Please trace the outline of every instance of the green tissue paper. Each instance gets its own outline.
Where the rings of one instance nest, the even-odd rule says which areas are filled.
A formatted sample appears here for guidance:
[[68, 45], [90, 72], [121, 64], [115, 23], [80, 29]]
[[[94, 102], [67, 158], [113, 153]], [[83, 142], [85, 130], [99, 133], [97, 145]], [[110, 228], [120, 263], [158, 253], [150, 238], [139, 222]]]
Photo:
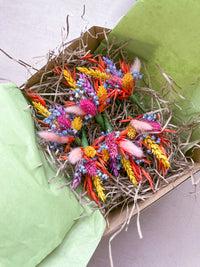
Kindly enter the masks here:
[[[74, 195], [67, 186], [56, 191], [56, 188], [65, 183], [64, 179], [61, 175], [49, 183], [46, 181], [55, 175], [56, 171], [53, 167], [48, 164], [42, 152], [38, 150], [33, 120], [31, 116], [30, 109], [26, 109], [27, 104], [22, 94], [15, 84], [0, 84], [0, 100], [1, 110], [0, 117], [1, 123], [0, 146], [0, 153], [1, 157], [0, 166], [0, 209], [1, 213], [0, 220], [0, 266], [5, 267], [31, 267], [36, 266], [42, 261], [41, 266], [85, 266], [94, 251], [100, 240], [105, 228], [105, 222], [102, 215], [98, 211], [76, 221], [77, 217], [91, 213], [91, 208], [80, 205]], [[73, 262], [75, 257], [80, 259], [79, 264]], [[88, 236], [91, 236], [91, 242], [88, 242]], [[74, 248], [76, 243], [76, 253]], [[49, 263], [54, 261], [53, 265]]]

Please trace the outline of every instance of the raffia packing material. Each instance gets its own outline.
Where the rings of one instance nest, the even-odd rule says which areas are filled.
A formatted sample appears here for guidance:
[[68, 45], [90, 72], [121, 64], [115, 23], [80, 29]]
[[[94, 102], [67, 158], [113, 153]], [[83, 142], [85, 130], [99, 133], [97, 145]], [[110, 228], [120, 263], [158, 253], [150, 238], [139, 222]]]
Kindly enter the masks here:
[[[101, 43], [105, 36], [105, 32], [107, 33], [110, 31], [107, 29], [102, 29], [104, 28], [94, 26], [86, 32], [82, 38], [87, 44], [87, 50], [91, 53], [93, 53], [98, 47]], [[171, 190], [190, 177], [191, 173], [188, 173], [188, 174], [181, 176], [175, 181], [171, 183], [156, 193], [146, 201], [139, 203], [140, 210], [141, 210], [148, 206], [157, 200], [165, 194]], [[122, 212], [120, 208], [113, 210], [109, 215], [109, 227], [107, 227], [104, 233], [104, 234], [108, 234], [109, 233], [117, 227], [124, 222], [128, 215], [126, 211]], [[54, 65], [54, 64], [53, 60], [49, 65], [44, 67], [38, 72], [29, 79], [26, 88], [30, 87], [36, 83], [40, 81], [42, 74], [43, 73], [45, 69], [52, 69]], [[77, 40], [71, 44], [67, 49], [71, 50], [76, 48], [78, 46], [80, 47], [82, 42], [79, 40]], [[194, 172], [198, 171], [200, 168], [200, 164], [196, 163], [195, 165]], [[133, 215], [137, 213], [136, 209], [133, 214]], [[130, 205], [130, 209], [131, 211], [131, 207]]]

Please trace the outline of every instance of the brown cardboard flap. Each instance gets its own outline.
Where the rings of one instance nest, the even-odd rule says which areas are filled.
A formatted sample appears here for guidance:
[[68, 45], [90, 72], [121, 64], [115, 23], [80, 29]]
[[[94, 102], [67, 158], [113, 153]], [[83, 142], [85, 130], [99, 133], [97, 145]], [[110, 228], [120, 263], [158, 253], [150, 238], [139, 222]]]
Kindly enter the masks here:
[[[96, 26], [93, 26], [80, 37], [69, 42], [71, 43], [65, 50], [65, 51], [70, 50], [75, 50], [78, 46], [80, 49], [83, 48], [83, 42], [85, 46], [86, 45], [85, 51], [90, 51], [92, 54], [98, 46], [105, 37], [105, 32], [107, 35], [110, 31], [109, 29]], [[42, 76], [44, 72], [48, 71], [54, 68], [55, 64], [58, 63], [62, 56], [57, 56], [59, 57], [52, 60], [49, 63], [43, 67], [29, 79], [25, 85], [25, 88], [29, 88], [35, 84], [40, 82]]]
[[[159, 199], [167, 193], [173, 189], [186, 180], [191, 176], [191, 172], [188, 172], [169, 184], [165, 187], [161, 189], [153, 195], [148, 199], [143, 202], [140, 202], [139, 205], [139, 209], [140, 211], [147, 207]], [[110, 214], [108, 216], [109, 223], [109, 227], [107, 227], [104, 233], [104, 235], [107, 235], [108, 234], [118, 227], [128, 218], [129, 218], [131, 210], [133, 206], [133, 204], [130, 206], [128, 214], [126, 209], [122, 210], [120, 209], [122, 208], [118, 208], [110, 212]], [[193, 172], [195, 173], [199, 171], [200, 169], [200, 163], [196, 163]], [[137, 209], [135, 209], [132, 215], [133, 217], [136, 213], [137, 215]]]
[[[192, 148], [186, 153], [187, 158], [188, 157], [190, 157], [196, 162], [200, 162], [200, 148], [196, 147]], [[198, 144], [199, 146], [200, 144], [200, 143]]]

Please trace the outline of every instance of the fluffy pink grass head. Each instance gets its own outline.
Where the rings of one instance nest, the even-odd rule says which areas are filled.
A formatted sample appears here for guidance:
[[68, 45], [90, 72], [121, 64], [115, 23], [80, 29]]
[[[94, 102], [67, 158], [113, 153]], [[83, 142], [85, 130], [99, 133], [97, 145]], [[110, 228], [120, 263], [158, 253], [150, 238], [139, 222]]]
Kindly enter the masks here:
[[70, 138], [65, 136], [59, 137], [61, 136], [56, 135], [54, 132], [44, 131], [39, 131], [38, 134], [39, 136], [47, 141], [52, 142], [58, 143], [62, 143], [62, 144], [70, 142]]
[[144, 132], [161, 131], [162, 129], [162, 128], [159, 123], [151, 121], [142, 121], [133, 119], [133, 121], [132, 119], [130, 123], [131, 125], [131, 126], [135, 128], [137, 132]]
[[130, 121], [131, 126], [135, 128], [137, 132], [145, 132], [152, 131], [153, 129], [153, 127], [148, 122], [144, 121], [137, 120], [133, 119], [132, 121], [131, 119], [131, 123]]
[[66, 112], [70, 114], [74, 114], [78, 116], [85, 116], [87, 113], [84, 112], [83, 109], [82, 109], [77, 105], [72, 105], [74, 106], [69, 106], [65, 108], [65, 112]]
[[126, 152], [132, 155], [132, 156], [139, 157], [139, 158], [143, 156], [143, 152], [140, 147], [136, 146], [135, 144], [128, 140], [122, 140], [121, 142], [120, 140], [119, 146]]
[[73, 149], [69, 152], [68, 159], [71, 164], [75, 164], [82, 159], [83, 153], [83, 152], [80, 147], [78, 147]]
[[134, 70], [137, 70], [138, 74], [139, 72], [140, 74], [141, 64], [140, 60], [136, 57], [134, 61], [134, 62], [130, 68], [130, 73], [133, 73]]
[[82, 99], [79, 103], [80, 108], [87, 114], [89, 114], [93, 116], [96, 115], [97, 111], [97, 109], [94, 103], [87, 99]]

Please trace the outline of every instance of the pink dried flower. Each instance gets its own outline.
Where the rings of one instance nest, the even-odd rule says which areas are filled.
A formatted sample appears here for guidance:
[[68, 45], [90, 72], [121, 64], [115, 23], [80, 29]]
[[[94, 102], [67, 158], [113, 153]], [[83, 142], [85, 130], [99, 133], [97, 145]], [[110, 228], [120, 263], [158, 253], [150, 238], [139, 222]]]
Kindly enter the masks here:
[[96, 165], [94, 161], [89, 161], [91, 162], [86, 162], [84, 165], [84, 166], [86, 169], [87, 174], [91, 175], [89, 176], [94, 176], [95, 178], [97, 170], [97, 169]]
[[109, 133], [106, 138], [105, 140], [106, 144], [108, 147], [109, 154], [112, 159], [114, 159], [118, 154], [118, 150], [116, 142], [116, 137], [111, 133]]
[[153, 130], [152, 128], [152, 131], [162, 131], [162, 127], [161, 126], [158, 122], [152, 121], [147, 122], [152, 126]]
[[63, 126], [69, 129], [71, 128], [71, 124], [69, 120], [68, 120], [63, 116], [59, 116], [57, 119], [58, 122], [60, 126]]
[[68, 143], [70, 142], [70, 138], [65, 136], [59, 137], [61, 136], [56, 135], [56, 133], [47, 131], [39, 131], [38, 134], [39, 136], [47, 141], [51, 142], [60, 143]]
[[110, 77], [108, 81], [111, 86], [114, 87], [117, 85], [121, 88], [122, 86], [122, 79], [119, 77], [114, 75]]
[[139, 75], [140, 72], [141, 64], [140, 60], [136, 57], [134, 61], [134, 62], [130, 68], [130, 73], [133, 73], [135, 69]]
[[132, 155], [132, 156], [139, 157], [139, 158], [143, 156], [143, 152], [140, 147], [137, 146], [132, 142], [128, 140], [122, 140], [119, 142], [119, 146], [126, 152]]
[[68, 161], [72, 164], [75, 164], [82, 159], [83, 155], [83, 152], [80, 147], [79, 147], [72, 149], [69, 153], [68, 157]]
[[87, 99], [82, 99], [79, 103], [80, 108], [87, 114], [89, 114], [93, 116], [96, 115], [97, 111], [96, 107], [94, 103]]
[[158, 122], [152, 121], [142, 121], [134, 119], [133, 120], [132, 119], [130, 123], [131, 125], [131, 126], [135, 128], [137, 132], [144, 132], [161, 131], [162, 129], [162, 128]]
[[77, 105], [72, 105], [74, 106], [69, 106], [65, 108], [65, 111], [70, 114], [74, 114], [78, 116], [85, 116], [87, 113], [84, 112], [83, 109], [82, 109]]

